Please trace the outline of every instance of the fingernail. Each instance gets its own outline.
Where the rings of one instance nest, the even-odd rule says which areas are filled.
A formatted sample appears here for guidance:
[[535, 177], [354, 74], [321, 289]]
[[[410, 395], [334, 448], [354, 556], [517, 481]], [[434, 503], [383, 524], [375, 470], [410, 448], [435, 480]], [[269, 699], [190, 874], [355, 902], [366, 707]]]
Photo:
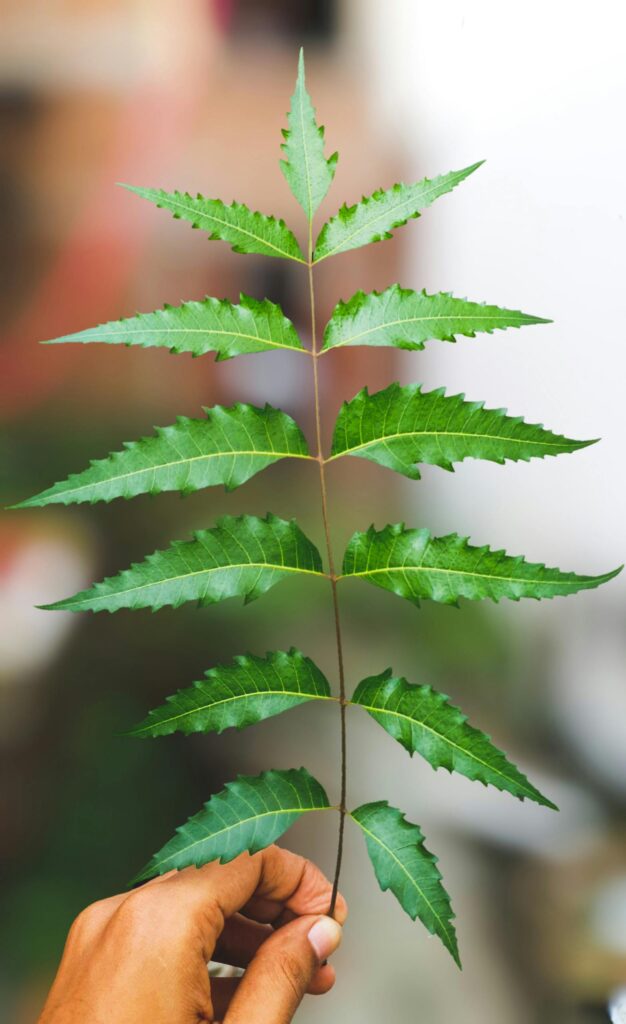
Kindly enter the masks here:
[[334, 919], [327, 917], [322, 917], [317, 920], [308, 933], [308, 939], [316, 954], [319, 961], [323, 961], [332, 953], [337, 949], [340, 944], [342, 936], [342, 931], [341, 927]]

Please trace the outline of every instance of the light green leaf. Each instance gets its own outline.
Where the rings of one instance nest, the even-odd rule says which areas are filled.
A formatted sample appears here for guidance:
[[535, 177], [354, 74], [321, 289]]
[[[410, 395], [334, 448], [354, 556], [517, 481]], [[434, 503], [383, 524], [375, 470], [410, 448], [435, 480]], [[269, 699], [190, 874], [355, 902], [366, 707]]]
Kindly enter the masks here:
[[288, 259], [302, 263], [306, 262], [295, 237], [284, 221], [251, 210], [244, 204], [233, 202], [229, 205], [217, 199], [204, 198], [199, 192], [195, 198], [188, 193], [175, 192], [169, 193], [163, 190], [123, 185], [128, 190], [154, 203], [157, 207], [169, 210], [176, 219], [183, 219], [191, 223], [192, 227], [207, 232], [210, 240], [221, 240], [227, 242], [235, 252], [243, 254], [257, 254]]
[[135, 883], [166, 872], [191, 866], [199, 867], [206, 863], [217, 860], [227, 863], [246, 851], [253, 854], [272, 844], [304, 813], [328, 809], [329, 803], [324, 789], [304, 768], [281, 771], [272, 770], [255, 777], [241, 777], [225, 786], [224, 790], [211, 797], [202, 810], [177, 829], [175, 836], [156, 854], [133, 881]]
[[310, 221], [328, 191], [334, 177], [338, 154], [334, 153], [328, 160], [324, 155], [324, 128], [317, 126], [314, 108], [306, 88], [303, 50], [300, 49], [298, 75], [288, 118], [289, 130], [283, 130], [285, 142], [281, 147], [288, 159], [280, 161], [281, 169], [294, 196]]
[[451, 772], [455, 771], [471, 779], [510, 793], [522, 800], [526, 798], [556, 810], [556, 806], [541, 794], [492, 742], [488, 736], [468, 724], [466, 716], [456, 707], [449, 703], [447, 696], [437, 692], [427, 685], [412, 685], [403, 678], [393, 677], [391, 669], [360, 682], [350, 702], [363, 708], [395, 739], [411, 754], [417, 752], [436, 769], [442, 767]]
[[428, 598], [444, 604], [456, 604], [460, 597], [472, 600], [488, 598], [496, 602], [503, 598], [518, 600], [523, 597], [548, 598], [594, 588], [616, 576], [622, 567], [599, 576], [578, 575], [528, 562], [521, 556], [510, 556], [502, 551], [492, 551], [488, 546], [476, 547], [470, 545], [467, 539], [456, 534], [433, 538], [427, 529], [406, 529], [404, 524], [395, 524], [377, 532], [372, 525], [367, 532], [354, 534], [349, 543], [344, 558], [342, 578], [359, 578], [395, 593], [419, 606], [420, 598]]
[[166, 736], [178, 731], [187, 734], [198, 732], [221, 732], [230, 727], [241, 729], [278, 714], [311, 700], [332, 700], [328, 681], [316, 665], [299, 651], [293, 648], [288, 652], [269, 652], [264, 659], [253, 655], [237, 656], [231, 664], [218, 666], [207, 671], [203, 680], [194, 682], [193, 686], [167, 698], [167, 703], [150, 712], [145, 720], [128, 733], [140, 737]]
[[396, 383], [370, 396], [366, 387], [342, 407], [335, 426], [330, 461], [346, 455], [358, 456], [378, 463], [415, 480], [421, 479], [416, 464], [427, 463], [452, 471], [453, 464], [467, 458], [483, 459], [502, 464], [506, 459], [527, 461], [532, 458], [573, 452], [594, 443], [594, 441], [576, 441], [553, 433], [539, 425], [526, 424], [521, 417], [507, 416], [504, 409], [486, 410], [483, 403], [465, 401], [464, 395], [446, 396], [443, 388], [424, 393], [419, 385], [401, 386]]
[[180, 417], [174, 425], [156, 429], [156, 435], [126, 444], [126, 450], [92, 462], [88, 469], [74, 475], [14, 507], [23, 508], [58, 503], [65, 504], [104, 501], [108, 502], [118, 497], [129, 498], [145, 493], [155, 494], [167, 491], [193, 492], [205, 487], [223, 484], [227, 490], [232, 490], [269, 465], [284, 458], [311, 459], [306, 442], [301, 430], [291, 417], [268, 405], [264, 409], [237, 403], [232, 407], [217, 406], [206, 410], [206, 420], [196, 420]]
[[98, 343], [130, 346], [167, 348], [173, 354], [190, 353], [195, 357], [215, 352], [217, 362], [242, 354], [285, 349], [300, 352], [306, 352], [299, 339], [293, 325], [284, 315], [280, 307], [267, 300], [259, 301], [242, 294], [239, 304], [208, 297], [200, 301], [187, 302], [177, 307], [166, 305], [164, 309], [107, 323], [44, 342], [44, 344], [77, 343], [85, 344]]
[[402, 812], [383, 801], [364, 804], [351, 813], [351, 817], [361, 829], [365, 837], [367, 848], [379, 885], [383, 891], [391, 890], [412, 920], [419, 918], [430, 933], [438, 936], [459, 967], [460, 963], [456, 934], [452, 921], [454, 917], [448, 894], [443, 886], [435, 857], [425, 848], [423, 835], [419, 827], [406, 821]]
[[462, 170], [448, 173], [431, 180], [427, 179], [411, 185], [397, 184], [386, 190], [380, 189], [351, 207], [344, 205], [323, 227], [315, 245], [314, 262], [318, 263], [330, 256], [392, 237], [392, 230], [405, 224], [410, 219], [415, 218], [438, 197], [450, 191], [482, 165], [481, 161]]
[[337, 305], [325, 329], [323, 350], [346, 346], [393, 346], [407, 350], [423, 349], [425, 342], [431, 339], [454, 342], [456, 334], [474, 338], [477, 333], [491, 333], [495, 330], [552, 322], [546, 319], [516, 311], [457, 298], [448, 293], [429, 294], [405, 289], [395, 284], [382, 293], [366, 293], [359, 291], [348, 301]]
[[168, 548], [150, 555], [142, 562], [71, 597], [43, 607], [49, 610], [112, 612], [125, 608], [149, 608], [156, 610], [168, 605], [178, 607], [187, 601], [195, 600], [204, 607], [234, 596], [244, 597], [246, 603], [260, 596], [282, 579], [294, 574], [323, 576], [320, 554], [294, 521], [285, 521], [269, 513], [266, 518], [246, 515], [221, 517], [214, 528], [195, 532], [193, 541], [176, 541]]

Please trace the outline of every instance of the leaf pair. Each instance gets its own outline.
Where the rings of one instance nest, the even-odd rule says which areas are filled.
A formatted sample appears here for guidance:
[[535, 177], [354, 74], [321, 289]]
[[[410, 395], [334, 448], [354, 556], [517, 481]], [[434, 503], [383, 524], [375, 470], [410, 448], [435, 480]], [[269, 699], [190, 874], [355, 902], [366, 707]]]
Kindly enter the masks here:
[[[262, 409], [240, 403], [230, 408], [219, 406], [205, 410], [206, 420], [179, 418], [175, 425], [156, 429], [156, 436], [125, 444], [126, 450], [92, 463], [90, 468], [21, 503], [21, 507], [89, 502], [175, 490], [184, 493], [220, 484], [231, 490], [271, 464], [283, 458], [312, 459], [302, 431], [290, 417], [268, 405]], [[454, 463], [471, 456], [501, 463], [506, 459], [521, 460], [576, 451], [594, 442], [575, 441], [523, 421], [521, 417], [508, 417], [504, 410], [485, 410], [482, 403], [464, 401], [464, 395], [446, 396], [443, 389], [423, 393], [420, 385], [393, 385], [371, 396], [365, 389], [342, 407], [335, 426], [329, 462], [348, 455], [369, 459], [416, 480], [420, 475], [416, 464], [429, 463], [450, 470]]]
[[[244, 852], [257, 853], [275, 841], [304, 814], [331, 809], [326, 792], [315, 778], [302, 769], [272, 770], [255, 777], [240, 776], [208, 801], [202, 810], [187, 821], [133, 880], [133, 884], [170, 870], [202, 865], [215, 859], [225, 864]], [[451, 923], [453, 915], [448, 896], [442, 884], [435, 857], [425, 848], [422, 834], [419, 828], [406, 822], [401, 812], [383, 802], [364, 804], [348, 815], [362, 830], [377, 878], [383, 890], [390, 889], [413, 919], [419, 917], [431, 933], [439, 935], [460, 967], [456, 935]]]
[[[220, 732], [233, 726], [239, 730], [309, 701], [334, 701], [327, 679], [311, 659], [292, 647], [289, 652], [275, 651], [263, 658], [247, 655], [236, 657], [232, 664], [217, 666], [206, 673], [204, 679], [168, 698], [165, 704], [154, 710], [128, 734], [139, 737], [161, 737], [178, 731], [184, 734]], [[493, 744], [490, 738], [469, 725], [462, 712], [429, 686], [417, 686], [395, 676], [389, 670], [360, 682], [348, 704], [363, 709], [411, 754], [418, 753], [434, 768], [444, 768], [510, 793], [521, 799], [528, 798], [546, 806], [554, 807]]]
[[[216, 859], [226, 862], [247, 850], [253, 853], [275, 841], [305, 812], [330, 809], [328, 798], [320, 784], [303, 769], [267, 772], [256, 778], [239, 778], [209, 800], [148, 863], [136, 880]], [[295, 649], [288, 652], [271, 652], [263, 659], [248, 655], [236, 658], [232, 664], [209, 670], [202, 681], [170, 698], [130, 732], [136, 736], [163, 736], [174, 732], [219, 732], [228, 727], [242, 728], [310, 700], [333, 700], [328, 682], [314, 663]], [[360, 682], [349, 704], [363, 709], [411, 754], [417, 752], [435, 768], [443, 767], [525, 799], [555, 808], [483, 733], [469, 725], [463, 714], [429, 686], [415, 686], [387, 672]], [[431, 932], [438, 935], [458, 963], [459, 959], [450, 903], [433, 856], [425, 847], [420, 827], [407, 822], [401, 812], [382, 801], [363, 805], [348, 815], [362, 830], [380, 887], [391, 890], [410, 917], [419, 918]]]
[[[276, 350], [306, 352], [293, 325], [278, 306], [267, 300], [261, 302], [242, 294], [239, 304], [210, 298], [111, 322], [51, 340], [45, 344], [72, 343], [98, 343], [165, 348], [174, 354], [189, 353], [195, 356], [212, 353], [221, 361], [243, 354]], [[423, 349], [426, 340], [455, 341], [455, 335], [475, 337], [476, 333], [546, 323], [550, 321], [516, 311], [457, 298], [447, 293], [431, 295], [394, 286], [383, 293], [357, 293], [347, 302], [339, 302], [325, 328], [323, 352], [347, 346], [390, 346], [408, 350]]]
[[[291, 575], [326, 577], [319, 552], [294, 521], [285, 521], [269, 513], [265, 518], [252, 516], [222, 517], [214, 528], [195, 532], [193, 541], [180, 541], [83, 592], [45, 607], [54, 610], [115, 612], [123, 608], [149, 608], [156, 610], [167, 605], [176, 607], [190, 600], [206, 606], [239, 595], [249, 602]], [[427, 530], [407, 529], [401, 524], [355, 533], [347, 546], [340, 580], [360, 579], [396, 593], [417, 605], [422, 597], [446, 604], [456, 604], [460, 596], [470, 600], [531, 597], [549, 598], [595, 587], [617, 575], [620, 569], [598, 576], [585, 576], [550, 568], [483, 547], [475, 547], [456, 534], [434, 539]]]

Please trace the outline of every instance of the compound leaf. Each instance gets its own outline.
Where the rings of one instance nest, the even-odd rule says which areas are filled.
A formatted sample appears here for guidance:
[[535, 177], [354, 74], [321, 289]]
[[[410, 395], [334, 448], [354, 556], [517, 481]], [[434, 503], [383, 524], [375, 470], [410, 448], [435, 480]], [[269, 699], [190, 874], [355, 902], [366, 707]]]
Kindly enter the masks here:
[[344, 205], [323, 227], [315, 244], [314, 262], [318, 263], [331, 256], [378, 241], [391, 238], [393, 229], [406, 224], [408, 220], [419, 216], [420, 212], [442, 195], [450, 191], [482, 165], [481, 161], [462, 170], [448, 173], [431, 180], [426, 178], [417, 183], [409, 185], [399, 183], [386, 190], [380, 189], [351, 207]]
[[389, 669], [379, 675], [362, 680], [357, 687], [350, 703], [360, 706], [412, 755], [416, 751], [436, 769], [442, 767], [451, 772], [455, 771], [469, 778], [508, 792], [522, 800], [526, 798], [556, 810], [555, 805], [541, 794], [492, 742], [488, 736], [468, 724], [466, 716], [442, 694], [425, 685], [411, 685], [406, 679], [393, 676]]
[[446, 396], [443, 388], [424, 393], [419, 385], [401, 386], [396, 383], [370, 396], [366, 387], [342, 407], [335, 426], [330, 460], [349, 455], [361, 457], [378, 463], [415, 480], [421, 478], [416, 463], [427, 463], [452, 471], [453, 464], [467, 458], [483, 459], [502, 464], [506, 459], [527, 461], [532, 458], [571, 452], [589, 446], [594, 441], [575, 441], [553, 433], [539, 425], [526, 424], [521, 417], [507, 416], [504, 409], [486, 410], [481, 402], [466, 401], [464, 395]]
[[328, 191], [334, 177], [338, 154], [334, 153], [328, 160], [324, 155], [324, 128], [317, 126], [314, 109], [305, 82], [304, 50], [300, 49], [298, 72], [295, 90], [291, 100], [291, 108], [288, 117], [289, 128], [283, 131], [285, 142], [281, 147], [287, 158], [280, 161], [281, 169], [294, 196], [310, 221]]
[[176, 191], [170, 193], [164, 190], [124, 185], [126, 189], [154, 203], [157, 207], [169, 210], [176, 219], [183, 219], [191, 223], [193, 228], [202, 230], [208, 233], [209, 240], [219, 240], [227, 242], [235, 252], [243, 254], [257, 254], [288, 259], [301, 263], [305, 261], [295, 236], [282, 220], [253, 211], [243, 204], [234, 201], [229, 205], [220, 200], [207, 198], [198, 193], [195, 198], [188, 193]]
[[402, 812], [382, 800], [359, 806], [350, 816], [362, 830], [378, 882], [383, 891], [391, 890], [412, 920], [419, 918], [431, 934], [437, 934], [460, 968], [460, 962], [456, 935], [452, 921], [454, 917], [448, 894], [442, 884], [441, 875], [437, 867], [437, 859], [425, 847], [423, 834], [417, 825], [407, 822]]
[[291, 417], [268, 405], [263, 409], [241, 403], [231, 407], [216, 406], [205, 410], [207, 419], [197, 420], [180, 417], [174, 425], [157, 429], [154, 436], [126, 443], [126, 450], [112, 454], [105, 459], [92, 462], [89, 467], [16, 506], [24, 508], [56, 503], [107, 502], [119, 497], [130, 498], [143, 493], [157, 494], [166, 491], [190, 493], [202, 488], [222, 484], [230, 491], [269, 465], [284, 458], [310, 459], [307, 445], [301, 430]]
[[359, 291], [347, 302], [338, 303], [325, 329], [323, 350], [346, 346], [393, 346], [407, 350], [423, 349], [427, 340], [455, 341], [455, 334], [474, 338], [477, 332], [490, 334], [495, 330], [552, 322], [546, 319], [516, 311], [457, 298], [448, 293], [429, 294], [402, 288], [395, 284], [383, 292], [366, 293]]
[[161, 310], [113, 321], [48, 341], [43, 344], [78, 343], [100, 343], [133, 346], [167, 348], [172, 354], [191, 353], [194, 357], [216, 352], [216, 361], [223, 361], [242, 354], [285, 349], [305, 352], [292, 323], [285, 316], [279, 306], [267, 300], [259, 301], [242, 294], [238, 304], [210, 297], [197, 301], [186, 302], [177, 307], [167, 305]]
[[502, 598], [517, 600], [523, 597], [548, 598], [594, 588], [616, 576], [622, 567], [599, 576], [583, 576], [528, 562], [521, 556], [509, 556], [503, 551], [493, 551], [488, 546], [476, 547], [469, 544], [468, 539], [455, 534], [434, 538], [427, 529], [406, 529], [404, 524], [394, 524], [377, 532], [372, 525], [367, 532], [355, 532], [348, 545], [344, 558], [342, 578], [359, 578], [395, 593], [418, 605], [422, 597], [446, 604], [456, 604], [460, 597], [472, 600], [487, 598], [497, 602]]
[[237, 656], [229, 665], [220, 665], [207, 671], [203, 680], [194, 682], [193, 686], [168, 697], [165, 704], [149, 713], [145, 719], [128, 734], [140, 737], [153, 737], [169, 735], [177, 731], [186, 734], [197, 732], [221, 732], [230, 727], [241, 729], [288, 710], [310, 700], [328, 700], [331, 696], [328, 681], [318, 667], [298, 650], [293, 648], [288, 652], [270, 652], [263, 658], [249, 655]]
[[247, 515], [221, 517], [214, 528], [195, 532], [192, 541], [176, 541], [167, 549], [153, 553], [143, 561], [71, 597], [43, 607], [49, 610], [112, 612], [122, 609], [150, 608], [156, 610], [168, 605], [175, 607], [194, 599], [202, 606], [214, 604], [231, 597], [243, 596], [246, 603], [260, 596], [282, 579], [294, 574], [323, 576], [320, 554], [294, 521], [285, 521], [269, 513], [266, 518]]
[[329, 803], [324, 789], [304, 768], [281, 771], [271, 769], [257, 777], [240, 777], [226, 785], [222, 791], [211, 797], [202, 810], [177, 829], [175, 836], [156, 854], [132, 882], [138, 882], [174, 869], [181, 869], [192, 865], [198, 867], [208, 862], [218, 860], [222, 863], [227, 863], [246, 851], [253, 854], [270, 845], [286, 831], [303, 813], [328, 809]]

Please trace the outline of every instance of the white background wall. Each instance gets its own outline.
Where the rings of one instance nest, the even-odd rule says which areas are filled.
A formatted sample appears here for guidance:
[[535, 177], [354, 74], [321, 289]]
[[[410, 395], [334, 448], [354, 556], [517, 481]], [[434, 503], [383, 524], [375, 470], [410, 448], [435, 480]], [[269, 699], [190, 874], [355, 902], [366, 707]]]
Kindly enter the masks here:
[[[410, 179], [438, 174], [486, 158], [485, 166], [409, 228], [412, 260], [403, 285], [452, 292], [554, 318], [554, 325], [462, 340], [454, 347], [432, 342], [424, 356], [402, 356], [404, 377], [458, 390], [577, 438], [603, 437], [602, 443], [569, 457], [499, 468], [467, 461], [453, 477], [434, 469], [424, 475], [424, 485], [440, 506], [432, 519], [439, 532], [455, 528], [483, 541], [578, 571], [600, 572], [625, 560], [626, 480], [623, 451], [626, 368], [626, 221], [626, 132], [626, 6], [614, 0], [598, 0], [592, 5], [562, 0], [527, 0], [522, 5], [493, 0], [448, 0], [430, 4], [408, 0], [352, 0], [349, 28], [367, 68], [365, 84], [383, 135], [403, 139]], [[626, 573], [601, 597], [602, 602], [626, 595]]]

